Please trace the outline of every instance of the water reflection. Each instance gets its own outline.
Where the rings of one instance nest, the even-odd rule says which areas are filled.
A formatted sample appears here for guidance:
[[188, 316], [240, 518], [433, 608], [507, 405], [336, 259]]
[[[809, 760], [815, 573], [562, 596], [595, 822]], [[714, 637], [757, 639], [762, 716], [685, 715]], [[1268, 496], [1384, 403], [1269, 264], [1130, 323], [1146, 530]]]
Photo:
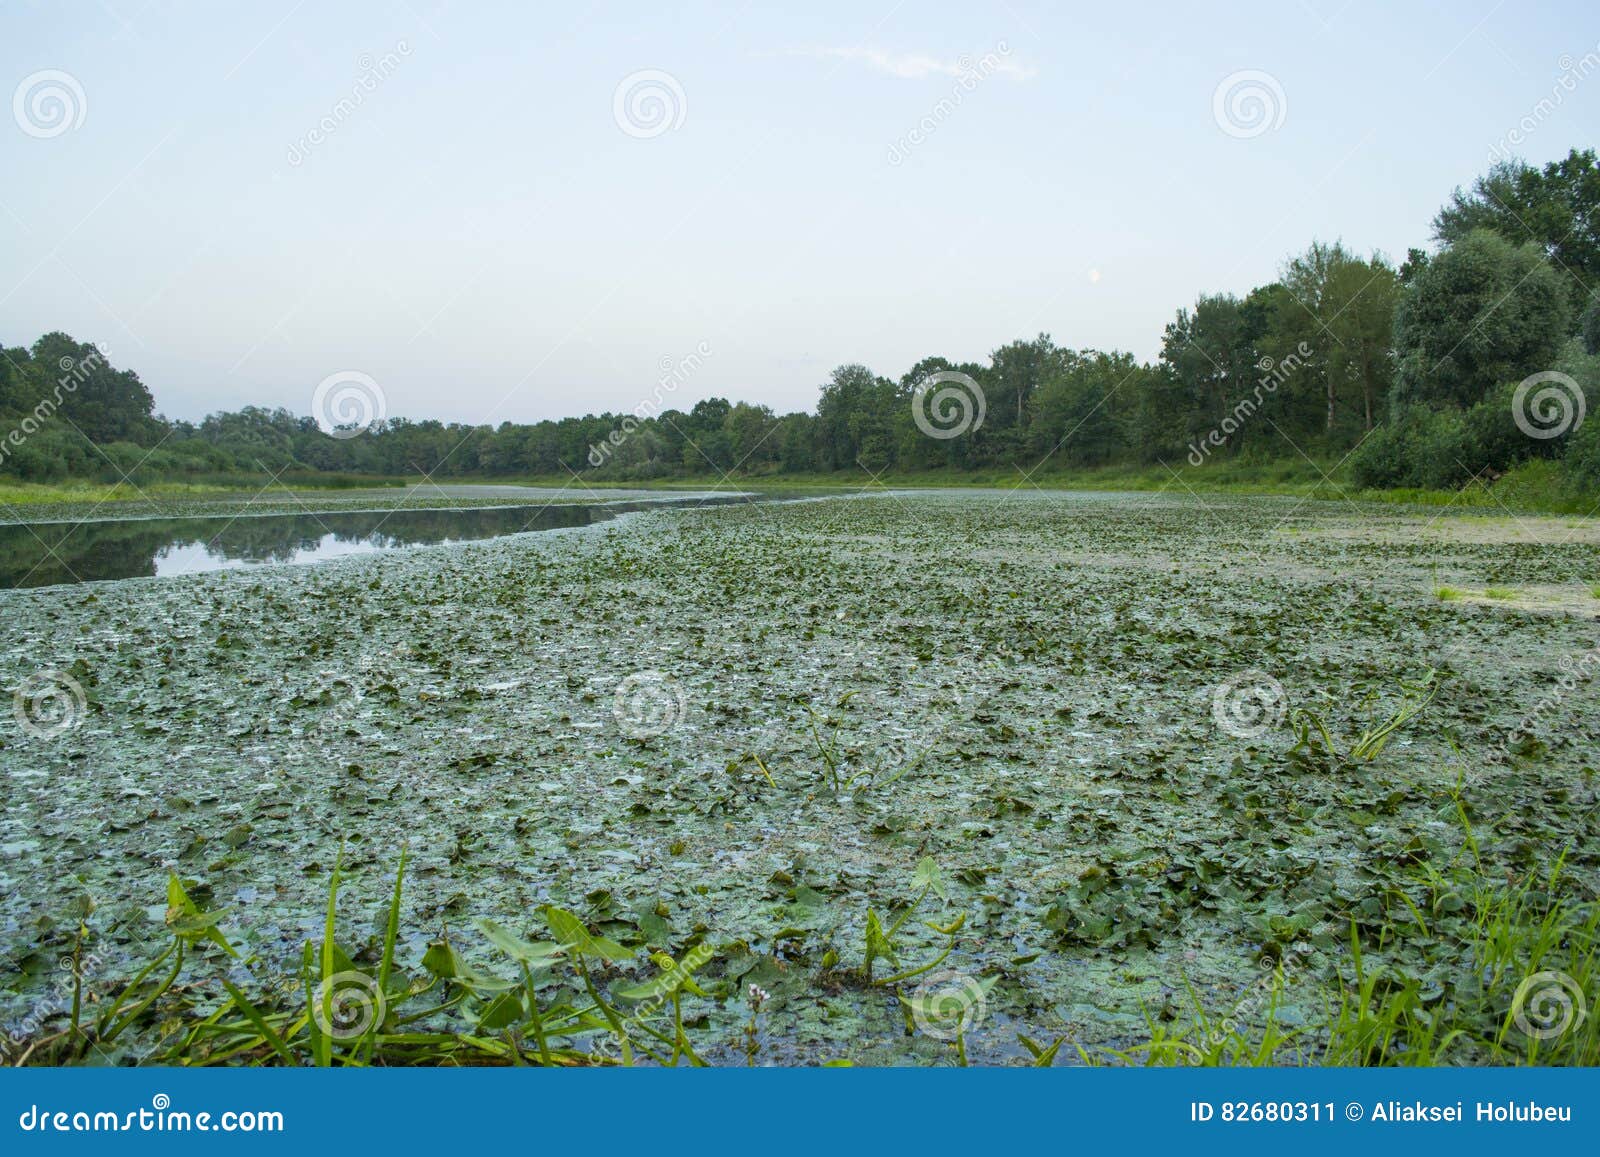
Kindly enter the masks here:
[[0, 526], [0, 588], [30, 587], [85, 581], [160, 576], [270, 564], [304, 563], [401, 547], [479, 540], [522, 532], [581, 526], [650, 504], [615, 503], [606, 505], [566, 505], [195, 518], [105, 520], [80, 523], [43, 523]]

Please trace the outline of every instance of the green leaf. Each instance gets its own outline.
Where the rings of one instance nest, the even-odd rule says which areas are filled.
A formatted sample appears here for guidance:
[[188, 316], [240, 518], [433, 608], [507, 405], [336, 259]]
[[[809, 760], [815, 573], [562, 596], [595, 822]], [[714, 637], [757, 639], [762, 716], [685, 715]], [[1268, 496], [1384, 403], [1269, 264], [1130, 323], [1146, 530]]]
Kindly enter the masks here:
[[1033, 1067], [1051, 1067], [1060, 1047], [1066, 1038], [1059, 1038], [1049, 1046], [1043, 1046], [1021, 1033], [1016, 1033], [1017, 1038], [1031, 1054], [1033, 1058]]
[[563, 945], [549, 942], [530, 942], [522, 939], [491, 920], [480, 919], [475, 922], [477, 927], [490, 941], [497, 948], [515, 961], [533, 968], [550, 967], [566, 950]]
[[422, 961], [423, 967], [432, 974], [442, 979], [451, 980], [475, 994], [502, 993], [514, 987], [519, 983], [476, 972], [457, 952], [448, 940], [441, 939], [430, 943]]
[[654, 980], [641, 985], [613, 991], [618, 998], [634, 1001], [665, 998], [682, 989], [701, 996], [707, 995], [692, 979], [693, 972], [714, 957], [715, 953], [707, 945], [701, 944], [687, 952], [681, 964], [665, 953], [653, 954], [652, 959], [660, 971], [660, 975]]
[[479, 1018], [478, 1024], [479, 1030], [490, 1031], [502, 1029], [521, 1022], [525, 1018], [520, 990], [512, 990], [501, 994], [489, 1004]]
[[465, 966], [451, 944], [446, 940], [438, 940], [430, 943], [422, 959], [423, 968], [441, 979], [454, 979]]
[[240, 990], [225, 978], [221, 978], [221, 982], [232, 999], [235, 1005], [280, 1058], [286, 1066], [295, 1067], [298, 1063], [280, 1034], [270, 1026], [258, 1009], [248, 1000]]
[[912, 878], [914, 886], [921, 888], [929, 888], [942, 899], [946, 897], [944, 877], [936, 862], [932, 857], [924, 856], [918, 863]]
[[169, 873], [166, 922], [176, 935], [192, 943], [199, 939], [207, 939], [219, 946], [229, 955], [237, 958], [238, 954], [216, 926], [224, 912], [201, 913], [198, 907], [189, 896], [177, 876]]
[[875, 911], [868, 909], [865, 934], [866, 940], [866, 968], [869, 974], [873, 961], [879, 958], [885, 959], [898, 967], [899, 961], [892, 944], [885, 934], [880, 920]]
[[558, 941], [570, 952], [576, 955], [591, 957], [614, 962], [630, 960], [634, 954], [619, 944], [604, 937], [592, 935], [580, 919], [568, 911], [550, 905], [545, 910], [546, 921]]

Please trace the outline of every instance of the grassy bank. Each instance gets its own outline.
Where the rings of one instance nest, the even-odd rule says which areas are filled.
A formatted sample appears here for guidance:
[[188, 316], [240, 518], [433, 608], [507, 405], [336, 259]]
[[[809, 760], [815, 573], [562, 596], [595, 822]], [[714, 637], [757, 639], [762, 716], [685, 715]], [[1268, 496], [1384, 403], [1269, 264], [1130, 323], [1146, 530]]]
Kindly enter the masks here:
[[[1489, 482], [1476, 483], [1460, 490], [1364, 489], [1353, 484], [1343, 463], [1281, 460], [1273, 462], [1214, 462], [1201, 467], [1117, 466], [1069, 471], [935, 471], [870, 474], [864, 470], [817, 473], [713, 474], [650, 479], [598, 478], [585, 475], [473, 476], [434, 479], [441, 485], [517, 485], [575, 492], [647, 489], [667, 491], [728, 489], [843, 490], [894, 488], [958, 488], [1070, 490], [1245, 496], [1283, 496], [1332, 501], [1356, 500], [1408, 505], [1565, 514], [1594, 514], [1600, 505], [1600, 493], [1571, 487], [1553, 462], [1528, 462]], [[266, 475], [215, 476], [197, 480], [105, 484], [85, 480], [46, 484], [0, 481], [0, 504], [18, 506], [72, 503], [100, 504], [151, 499], [201, 498], [275, 491], [332, 491], [413, 486], [422, 479], [306, 472], [274, 478]]]
[[[1357, 487], [1342, 463], [1281, 460], [1273, 462], [1215, 462], [1199, 468], [1168, 469], [1162, 466], [1117, 466], [1069, 471], [1044, 469], [1028, 475], [1019, 470], [892, 472], [872, 476], [867, 471], [723, 476], [709, 475], [655, 480], [581, 479], [582, 488], [708, 489], [738, 487], [786, 489], [959, 488], [1070, 490], [1249, 496], [1285, 496], [1334, 501], [1355, 500], [1398, 504], [1549, 513], [1592, 514], [1600, 504], [1600, 493], [1570, 487], [1554, 463], [1529, 462], [1493, 480], [1457, 490], [1394, 489], [1382, 490]], [[579, 488], [573, 477], [535, 476], [515, 479], [519, 485]]]
[[211, 475], [194, 478], [109, 483], [85, 479], [70, 479], [49, 483], [35, 483], [0, 478], [0, 505], [23, 506], [74, 503], [98, 504], [161, 499], [203, 498], [244, 493], [253, 494], [268, 488], [275, 490], [334, 490], [402, 486], [406, 480], [387, 477], [301, 472], [274, 477], [270, 475]]

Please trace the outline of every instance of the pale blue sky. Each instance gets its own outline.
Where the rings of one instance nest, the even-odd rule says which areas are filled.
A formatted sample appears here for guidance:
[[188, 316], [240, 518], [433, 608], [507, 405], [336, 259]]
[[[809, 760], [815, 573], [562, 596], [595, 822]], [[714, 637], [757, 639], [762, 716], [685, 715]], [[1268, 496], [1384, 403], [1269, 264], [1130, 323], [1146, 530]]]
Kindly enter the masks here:
[[[719, 394], [787, 409], [810, 407], [831, 366], [857, 360], [897, 377], [924, 355], [980, 360], [999, 343], [1047, 330], [1061, 343], [1155, 354], [1163, 325], [1201, 290], [1245, 292], [1314, 237], [1403, 257], [1454, 185], [1470, 181], [1524, 116], [1536, 122], [1517, 152], [1537, 163], [1594, 143], [1600, 126], [1600, 21], [1592, 4], [1288, 2], [1231, 6], [886, 2], [590, 6], [498, 3], [161, 3], [4, 0], [0, 19], [0, 169], [0, 342], [18, 345], [54, 328], [109, 346], [113, 362], [139, 369], [164, 413], [180, 418], [254, 402], [309, 412], [315, 384], [336, 370], [359, 369], [381, 383], [391, 415], [497, 422], [632, 408], [651, 393], [663, 363], [710, 349], [672, 404]], [[1281, 123], [1255, 136], [1229, 135], [1213, 115], [1217, 85], [1244, 69], [1268, 73], [1281, 91]], [[670, 73], [675, 126], [651, 137], [625, 133], [613, 110], [619, 82], [642, 69]], [[83, 93], [68, 129], [13, 94], [43, 70], [66, 72]], [[354, 108], [335, 110], [386, 53], [394, 64]], [[964, 89], [955, 77], [988, 57], [988, 76]], [[925, 116], [934, 130], [904, 148]]]

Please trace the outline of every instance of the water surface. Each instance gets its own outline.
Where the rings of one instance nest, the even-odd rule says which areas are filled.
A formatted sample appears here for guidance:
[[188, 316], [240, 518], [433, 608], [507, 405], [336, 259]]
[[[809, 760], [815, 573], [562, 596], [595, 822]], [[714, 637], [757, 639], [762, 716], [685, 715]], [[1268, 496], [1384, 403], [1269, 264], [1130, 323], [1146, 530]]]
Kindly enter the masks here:
[[657, 501], [330, 512], [212, 517], [105, 519], [76, 522], [41, 522], [0, 526], [0, 589], [143, 577], [155, 577], [274, 564], [301, 564], [412, 546], [446, 544], [494, 538], [517, 533], [583, 526], [627, 512], [688, 501], [695, 505], [747, 501], [752, 494]]

